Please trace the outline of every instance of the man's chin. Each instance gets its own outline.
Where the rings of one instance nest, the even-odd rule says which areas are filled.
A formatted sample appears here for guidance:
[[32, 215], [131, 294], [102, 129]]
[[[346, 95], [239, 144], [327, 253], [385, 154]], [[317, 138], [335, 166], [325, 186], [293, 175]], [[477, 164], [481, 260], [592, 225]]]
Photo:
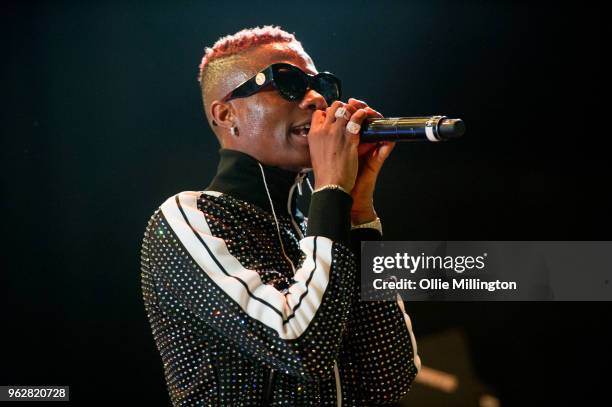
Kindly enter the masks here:
[[310, 171], [312, 166], [309, 151], [307, 151], [299, 158], [297, 158], [290, 163], [287, 163], [280, 167], [287, 170], [297, 172], [306, 171]]
[[305, 154], [304, 159], [300, 166], [300, 171], [304, 171], [308, 170], [308, 171], [312, 170], [312, 166], [309, 149]]

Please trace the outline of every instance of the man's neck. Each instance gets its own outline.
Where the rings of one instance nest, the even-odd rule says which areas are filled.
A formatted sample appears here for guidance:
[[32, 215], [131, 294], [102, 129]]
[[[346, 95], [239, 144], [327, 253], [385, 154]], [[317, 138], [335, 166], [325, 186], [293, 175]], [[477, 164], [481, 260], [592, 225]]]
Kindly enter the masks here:
[[[271, 212], [270, 203], [271, 197], [277, 216], [288, 216], [287, 208], [290, 191], [298, 178], [304, 176], [306, 172], [299, 172], [266, 165], [259, 162], [252, 156], [240, 151], [223, 148], [219, 150], [220, 160], [216, 175], [206, 190], [221, 192], [256, 205], [266, 211]], [[294, 193], [291, 199], [291, 209], [294, 217], [297, 211], [296, 204], [296, 194]]]

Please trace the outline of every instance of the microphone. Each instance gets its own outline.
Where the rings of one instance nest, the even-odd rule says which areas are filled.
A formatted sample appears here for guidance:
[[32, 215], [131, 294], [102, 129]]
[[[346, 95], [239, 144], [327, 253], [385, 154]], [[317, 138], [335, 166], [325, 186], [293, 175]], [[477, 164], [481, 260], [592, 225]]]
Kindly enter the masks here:
[[423, 141], [438, 142], [461, 137], [465, 131], [465, 125], [462, 119], [450, 119], [445, 116], [430, 116], [424, 117], [372, 118], [363, 121], [360, 133], [360, 143], [375, 143], [381, 141]]

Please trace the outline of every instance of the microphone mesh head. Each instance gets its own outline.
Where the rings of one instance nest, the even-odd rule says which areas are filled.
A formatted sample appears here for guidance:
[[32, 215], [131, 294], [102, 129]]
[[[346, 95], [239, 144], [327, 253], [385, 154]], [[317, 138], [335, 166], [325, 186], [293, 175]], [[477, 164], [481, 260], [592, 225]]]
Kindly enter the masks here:
[[438, 134], [441, 139], [448, 139], [461, 137], [465, 132], [465, 125], [462, 119], [443, 119], [439, 124], [438, 130]]

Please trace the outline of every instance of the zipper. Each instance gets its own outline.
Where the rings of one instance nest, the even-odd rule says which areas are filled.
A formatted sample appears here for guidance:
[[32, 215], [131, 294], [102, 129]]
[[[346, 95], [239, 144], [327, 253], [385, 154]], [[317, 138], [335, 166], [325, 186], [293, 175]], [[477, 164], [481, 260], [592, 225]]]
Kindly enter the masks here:
[[275, 375], [275, 370], [270, 368], [266, 379], [265, 384], [262, 402], [262, 407], [271, 406], [273, 394], [273, 386]]
[[337, 363], [338, 362], [334, 361], [334, 369], [336, 385], [337, 397], [337, 406], [340, 407], [342, 406], [342, 393], [340, 376], [338, 368]]
[[307, 173], [297, 173], [294, 183], [290, 189], [287, 204], [287, 212], [292, 224], [298, 235], [300, 240], [304, 238], [303, 234], [296, 222], [294, 218], [291, 210], [291, 206], [292, 198], [296, 186], [300, 195], [302, 195], [302, 188], [301, 188], [303, 180], [307, 177]]

